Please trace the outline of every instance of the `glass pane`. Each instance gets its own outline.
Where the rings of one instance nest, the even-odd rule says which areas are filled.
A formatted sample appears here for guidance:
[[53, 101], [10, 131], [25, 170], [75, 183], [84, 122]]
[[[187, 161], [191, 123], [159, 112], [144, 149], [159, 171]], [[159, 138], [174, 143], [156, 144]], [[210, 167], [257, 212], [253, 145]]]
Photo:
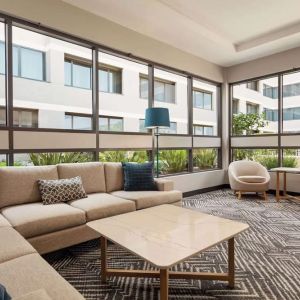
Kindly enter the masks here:
[[[140, 74], [144, 74], [148, 77], [148, 66], [141, 64], [109, 54], [99, 52], [99, 64], [103, 69], [105, 68], [109, 71], [100, 71], [99, 76], [100, 83], [99, 106], [99, 115], [102, 117], [111, 117], [111, 119], [119, 119], [110, 123], [110, 129], [107, 124], [100, 125], [100, 130], [108, 130], [130, 132], [140, 132], [140, 119], [145, 119], [145, 111], [148, 106], [148, 102], [140, 99]], [[124, 83], [122, 87], [122, 82]]]
[[293, 73], [287, 74], [283, 76], [283, 132], [288, 133], [294, 133], [300, 131], [300, 104], [299, 100], [300, 92], [300, 72], [295, 72]]
[[123, 131], [123, 120], [121, 119], [114, 118], [110, 118], [109, 121], [109, 130], [112, 131]]
[[202, 128], [194, 127], [194, 135], [211, 135], [215, 136], [218, 135], [218, 110], [217, 112], [219, 97], [219, 87], [215, 86], [216, 85], [206, 83], [196, 79], [193, 79], [193, 101], [194, 105], [193, 112], [193, 124], [196, 126], [202, 126]]
[[91, 88], [91, 68], [89, 67], [76, 64], [73, 63], [73, 71], [73, 78], [72, 76], [73, 84], [71, 84], [75, 87], [77, 87], [89, 89]]
[[283, 149], [283, 159], [282, 163], [283, 167], [299, 168], [300, 166], [300, 149]]
[[[13, 26], [13, 43], [20, 53], [20, 61], [17, 60], [18, 57], [17, 52], [13, 57], [13, 67], [21, 65], [21, 74], [13, 78], [13, 98], [14, 110], [21, 112], [15, 115], [15, 126], [61, 129], [78, 129], [87, 128], [91, 129], [91, 124], [85, 119], [92, 115], [92, 92], [90, 88], [91, 79], [90, 68], [82, 64], [83, 61], [88, 63], [92, 61], [92, 53], [91, 49], [83, 47], [38, 33]], [[65, 115], [82, 114], [84, 118], [76, 121], [71, 125], [70, 120], [66, 121]], [[69, 62], [69, 58], [74, 58], [73, 69]], [[25, 79], [21, 76], [24, 76], [40, 80], [31, 80]], [[74, 87], [75, 85], [89, 89], [78, 88]], [[47, 81], [41, 81], [45, 75]], [[32, 114], [27, 112], [32, 110]]]
[[0, 126], [5, 126], [6, 124], [6, 90], [5, 85], [6, 87], [5, 78], [5, 50], [5, 34], [4, 29], [5, 29], [4, 25], [1, 21], [0, 24]]
[[242, 135], [275, 134], [278, 132], [278, 76], [260, 80], [253, 83], [245, 83], [233, 86], [233, 95], [234, 101], [238, 101], [238, 114], [233, 108], [232, 123], [232, 131], [233, 135]]
[[140, 97], [144, 99], [148, 99], [148, 79], [141, 77], [140, 78]]
[[20, 76], [26, 78], [38, 80], [44, 80], [44, 56], [43, 52], [25, 48], [21, 48], [19, 49], [20, 53], [20, 57], [21, 63], [20, 61], [21, 72]]
[[71, 86], [72, 84], [72, 75], [71, 62], [65, 61], [64, 64], [64, 69], [65, 81], [65, 85]]
[[169, 174], [187, 172], [188, 168], [188, 163], [187, 150], [162, 150], [160, 151], [159, 152], [159, 166], [160, 174], [165, 174], [163, 175]]
[[145, 119], [140, 119], [139, 122], [139, 131], [142, 132], [147, 132], [148, 131], [146, 127], [145, 126]]
[[14, 157], [15, 165], [20, 166], [32, 166], [49, 165], [53, 165], [61, 163], [71, 163], [84, 162], [88, 162], [93, 160], [93, 154], [86, 152], [52, 152], [48, 153], [29, 153], [15, 154]]
[[232, 152], [233, 161], [240, 160], [249, 160], [256, 161], [260, 163], [268, 169], [272, 169], [273, 168], [278, 167], [278, 151], [275, 149], [245, 149], [239, 148], [241, 149], [233, 149]]
[[65, 115], [65, 124], [64, 128], [67, 129], [73, 129], [72, 126], [73, 128], [72, 121], [73, 117], [70, 115]]
[[0, 154], [0, 167], [5, 167], [7, 164], [7, 158], [5, 154]]
[[128, 150], [118, 150], [114, 151], [106, 151], [99, 153], [99, 160], [102, 162], [134, 162], [141, 163], [149, 161], [149, 151], [145, 150], [128, 151]]
[[155, 101], [167, 102], [166, 98], [165, 100], [164, 90], [165, 84], [159, 81], [155, 80], [154, 85], [154, 97]]
[[100, 117], [99, 120], [99, 130], [102, 131], [108, 131], [109, 129], [109, 125], [108, 118], [102, 117]]
[[[187, 78], [176, 74], [159, 69], [155, 68], [154, 71], [154, 75], [156, 79], [161, 81], [160, 83], [156, 82], [157, 88], [157, 94], [158, 92], [158, 86], [161, 86], [161, 89], [165, 98], [163, 102], [155, 98], [154, 105], [156, 107], [163, 107], [168, 109], [171, 123], [170, 128], [166, 129], [160, 129], [160, 132], [183, 134], [188, 134], [188, 129], [187, 122], [188, 124], [187, 94]], [[183, 148], [186, 145], [182, 145]]]
[[92, 118], [90, 117], [74, 116], [73, 119], [73, 128], [71, 129], [84, 130], [91, 130], [92, 128]]
[[193, 164], [194, 170], [202, 170], [213, 169], [218, 168], [218, 149], [213, 149], [207, 148], [209, 149], [202, 148], [204, 149], [194, 149], [193, 152]]
[[20, 48], [16, 46], [13, 46], [13, 75], [16, 76], [20, 76], [20, 65], [19, 58]]
[[170, 127], [168, 128], [159, 128], [159, 133], [170, 134], [176, 134], [177, 132], [177, 123], [175, 122], [170, 122]]

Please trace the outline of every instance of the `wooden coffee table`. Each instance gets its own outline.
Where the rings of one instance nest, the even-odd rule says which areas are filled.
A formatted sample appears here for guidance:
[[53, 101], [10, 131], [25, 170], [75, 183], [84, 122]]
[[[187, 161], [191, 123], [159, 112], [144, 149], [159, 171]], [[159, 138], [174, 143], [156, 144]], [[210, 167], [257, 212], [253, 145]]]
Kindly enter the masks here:
[[[160, 278], [160, 299], [164, 300], [168, 299], [168, 284], [169, 278], [182, 279], [189, 279], [212, 280], [228, 281], [229, 287], [234, 289], [234, 236], [250, 227], [246, 224], [171, 205], [162, 205], [154, 207], [120, 215], [89, 222], [88, 226], [100, 233], [101, 237], [101, 278], [102, 282], [106, 282], [107, 278], [111, 276]], [[175, 272], [168, 270], [173, 266], [199, 253], [224, 241], [228, 239], [228, 273], [190, 272]], [[107, 239], [147, 261], [159, 269], [159, 271], [112, 269], [107, 268]]]

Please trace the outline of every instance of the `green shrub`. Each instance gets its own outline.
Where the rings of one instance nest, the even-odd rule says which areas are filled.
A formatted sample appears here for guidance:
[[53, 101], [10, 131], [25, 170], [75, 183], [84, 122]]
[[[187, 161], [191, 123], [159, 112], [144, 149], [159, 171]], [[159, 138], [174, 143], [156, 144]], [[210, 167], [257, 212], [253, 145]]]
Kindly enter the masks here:
[[195, 149], [193, 155], [194, 153], [193, 160], [194, 166], [198, 167], [200, 169], [209, 169], [216, 168], [217, 166], [217, 150], [215, 149], [197, 149], [196, 151]]
[[293, 168], [297, 167], [298, 163], [297, 158], [296, 156], [285, 156], [283, 159], [282, 165], [284, 166], [282, 167], [289, 167]]
[[91, 157], [90, 154], [78, 152], [68, 152], [64, 153], [33, 153], [29, 154], [31, 162], [36, 166], [45, 165], [53, 165], [61, 163], [69, 163], [84, 162], [91, 161]]
[[177, 173], [179, 173], [187, 170], [187, 154], [186, 150], [161, 150], [159, 154], [160, 160], [159, 162], [160, 172], [164, 174]]
[[147, 151], [106, 151], [99, 153], [99, 160], [103, 162], [135, 162], [140, 163], [145, 162], [149, 160], [148, 158]]

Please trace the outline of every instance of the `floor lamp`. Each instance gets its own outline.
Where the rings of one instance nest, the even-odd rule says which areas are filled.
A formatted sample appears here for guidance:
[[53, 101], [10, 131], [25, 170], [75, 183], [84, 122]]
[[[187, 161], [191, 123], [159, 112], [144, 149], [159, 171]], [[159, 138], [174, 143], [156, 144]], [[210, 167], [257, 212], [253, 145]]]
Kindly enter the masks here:
[[157, 107], [153, 108], [150, 108], [146, 109], [145, 118], [145, 127], [151, 129], [152, 129], [152, 133], [153, 141], [154, 143], [154, 135], [156, 138], [156, 174], [158, 178], [159, 176], [159, 142], [158, 144], [159, 138], [159, 128], [166, 128], [170, 127], [169, 112], [170, 111], [166, 108]]

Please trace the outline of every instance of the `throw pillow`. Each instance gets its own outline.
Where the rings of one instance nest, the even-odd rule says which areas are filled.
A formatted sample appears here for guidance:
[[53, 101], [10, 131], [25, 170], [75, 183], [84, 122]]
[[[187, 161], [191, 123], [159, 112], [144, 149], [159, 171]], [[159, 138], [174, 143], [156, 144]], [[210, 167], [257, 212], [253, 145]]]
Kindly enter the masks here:
[[124, 190], [127, 191], [142, 191], [157, 190], [157, 187], [154, 180], [153, 173], [153, 163], [122, 163], [122, 165], [124, 173]]
[[67, 179], [51, 180], [38, 180], [38, 184], [42, 200], [44, 205], [52, 204], [57, 203], [84, 198], [87, 198], [87, 195], [83, 187], [81, 177], [77, 176], [77, 177]]

